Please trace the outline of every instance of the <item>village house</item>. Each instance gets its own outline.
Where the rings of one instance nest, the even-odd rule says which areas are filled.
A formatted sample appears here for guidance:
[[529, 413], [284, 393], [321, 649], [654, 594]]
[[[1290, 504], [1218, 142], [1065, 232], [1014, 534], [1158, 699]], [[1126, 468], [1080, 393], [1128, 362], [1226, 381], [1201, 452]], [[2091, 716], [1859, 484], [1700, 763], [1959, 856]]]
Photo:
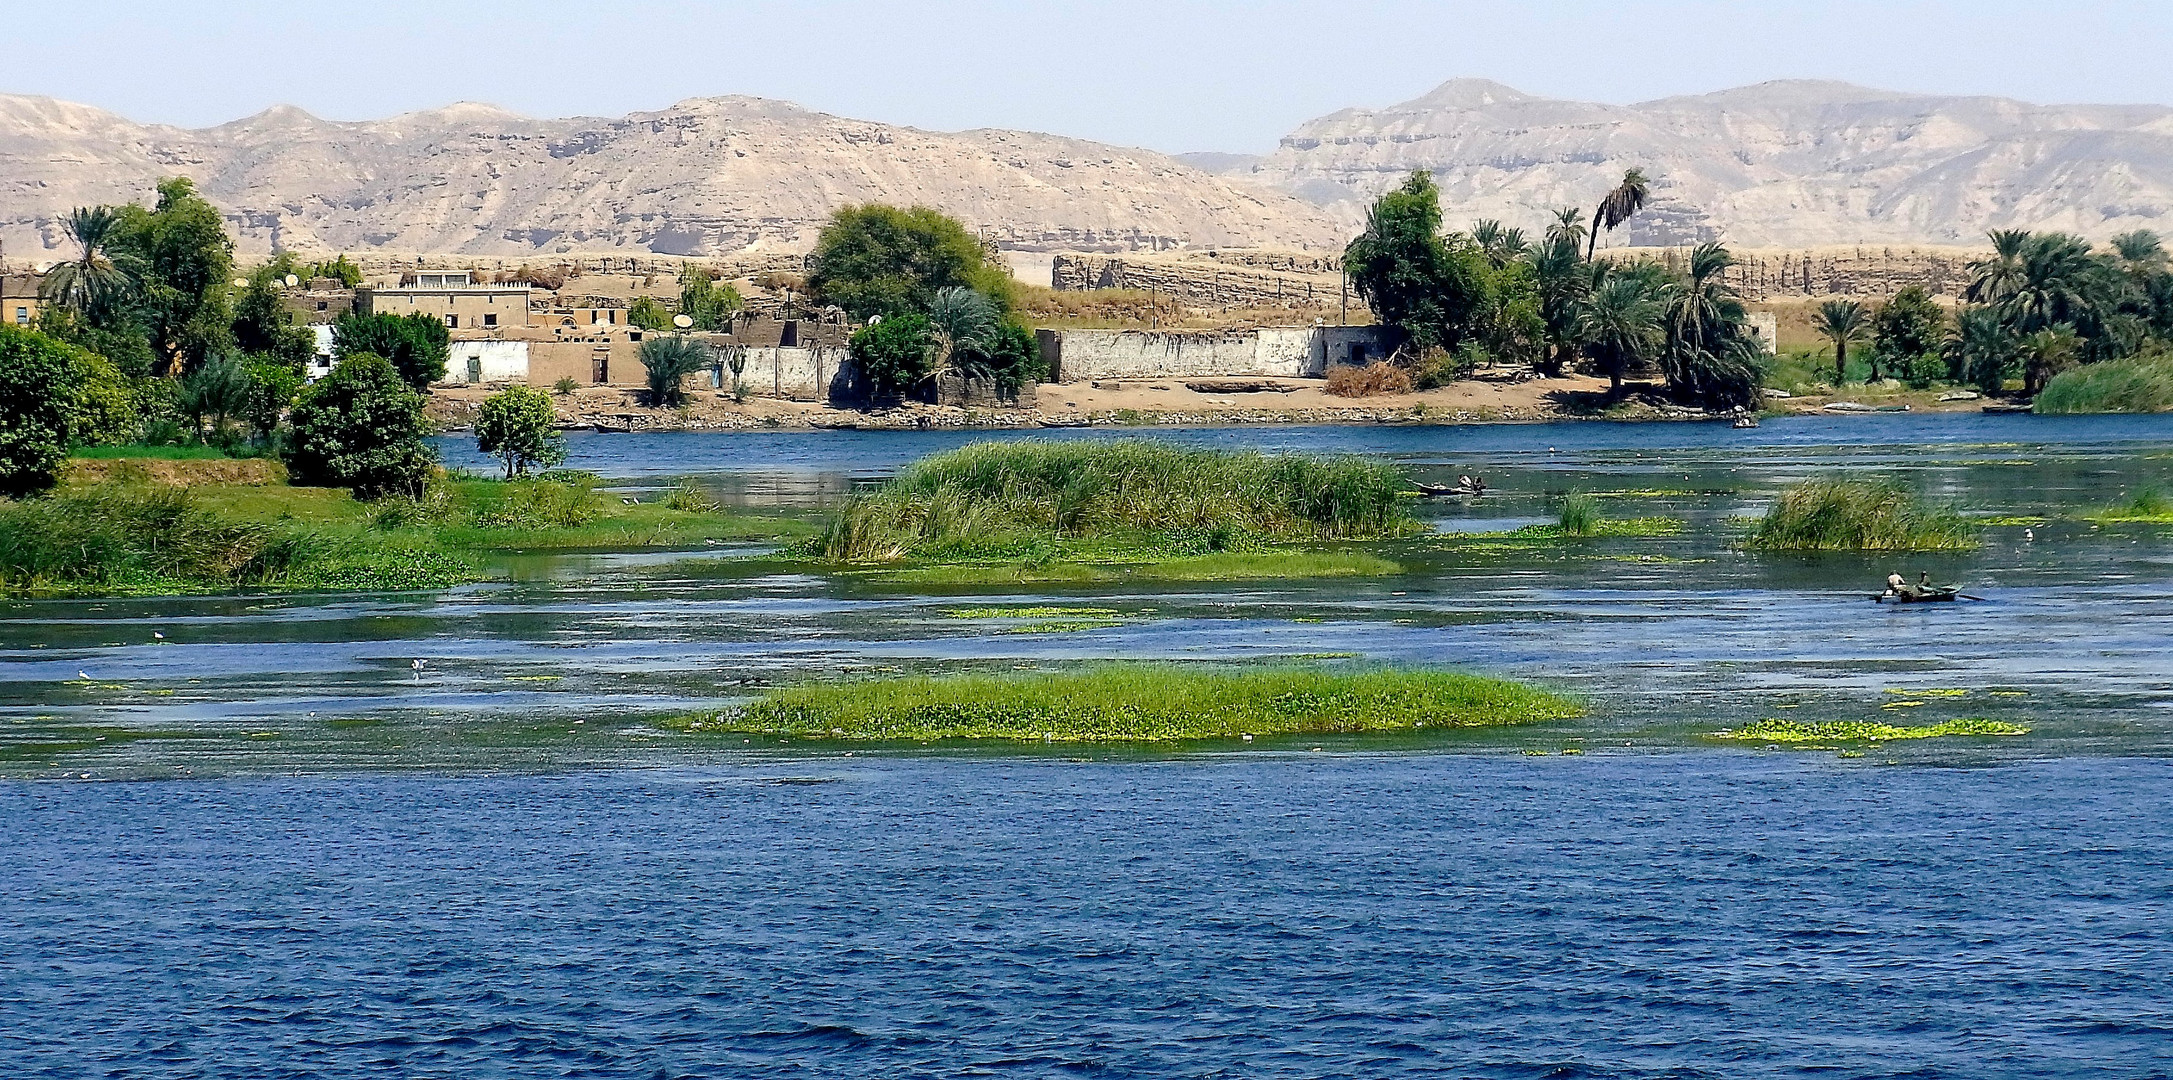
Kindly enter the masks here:
[[34, 274], [0, 274], [0, 320], [9, 325], [28, 327], [35, 322], [41, 307], [39, 291], [43, 276]]
[[451, 271], [417, 271], [404, 276], [400, 286], [385, 288], [363, 288], [356, 290], [355, 307], [366, 314], [408, 315], [420, 312], [442, 320], [451, 331], [488, 331], [530, 326], [530, 286], [525, 283], [483, 284], [475, 282], [472, 270]]

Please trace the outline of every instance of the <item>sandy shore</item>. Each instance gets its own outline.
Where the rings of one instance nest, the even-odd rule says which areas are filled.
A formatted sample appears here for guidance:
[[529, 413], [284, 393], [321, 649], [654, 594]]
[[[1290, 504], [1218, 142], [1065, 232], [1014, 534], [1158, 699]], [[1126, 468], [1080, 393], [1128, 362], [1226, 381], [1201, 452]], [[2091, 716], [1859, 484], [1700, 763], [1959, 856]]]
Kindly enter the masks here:
[[[822, 403], [755, 397], [736, 403], [727, 394], [705, 389], [690, 394], [688, 406], [676, 410], [646, 408], [644, 391], [630, 387], [589, 387], [552, 398], [566, 427], [629, 430], [1025, 428], [1137, 425], [1444, 423], [1534, 422], [1572, 419], [1659, 420], [1711, 419], [1713, 415], [1667, 403], [1650, 384], [1632, 383], [1626, 401], [1608, 406], [1606, 380], [1583, 376], [1523, 380], [1482, 376], [1441, 388], [1407, 394], [1345, 399], [1327, 394], [1320, 379], [1266, 379], [1135, 380], [1041, 385], [1032, 408], [935, 406], [915, 403], [875, 410], [841, 408]], [[1981, 401], [1936, 402], [1936, 392], [1872, 390], [1851, 394], [1768, 401], [1767, 412], [1817, 412], [1830, 400], [1909, 405], [1913, 411], [1977, 411]], [[452, 387], [433, 390], [430, 415], [447, 428], [466, 428], [490, 387]], [[1248, 383], [1275, 388], [1231, 393], [1227, 386]]]

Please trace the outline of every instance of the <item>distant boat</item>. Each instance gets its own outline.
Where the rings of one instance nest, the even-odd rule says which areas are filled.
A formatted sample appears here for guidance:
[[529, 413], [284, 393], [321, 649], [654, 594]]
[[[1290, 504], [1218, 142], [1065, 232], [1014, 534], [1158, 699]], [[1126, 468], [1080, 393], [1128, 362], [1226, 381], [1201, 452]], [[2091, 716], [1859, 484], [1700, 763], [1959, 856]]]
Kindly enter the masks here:
[[1444, 497], [1477, 496], [1483, 494], [1486, 489], [1472, 486], [1420, 483], [1415, 482], [1414, 487], [1423, 497]]
[[1750, 429], [1759, 427], [1759, 420], [1753, 416], [1743, 416], [1738, 418], [1733, 422], [1732, 427], [1736, 429]]
[[1905, 586], [1874, 595], [1870, 598], [1875, 602], [1891, 601], [1900, 604], [1933, 602], [1953, 602], [1960, 596], [1958, 586]]

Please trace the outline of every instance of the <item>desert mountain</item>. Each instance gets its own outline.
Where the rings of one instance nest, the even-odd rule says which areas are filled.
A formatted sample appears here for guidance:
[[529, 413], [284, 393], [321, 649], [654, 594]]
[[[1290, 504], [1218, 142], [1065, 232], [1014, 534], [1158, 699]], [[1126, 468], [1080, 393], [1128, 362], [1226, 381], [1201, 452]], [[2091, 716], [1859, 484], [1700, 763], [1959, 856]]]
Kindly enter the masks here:
[[1334, 248], [1341, 230], [1328, 213], [1284, 193], [1218, 178], [1159, 154], [1040, 134], [998, 130], [939, 133], [824, 115], [781, 102], [742, 97], [698, 99], [617, 119], [530, 120], [489, 106], [465, 104], [362, 123], [329, 122], [287, 106], [206, 130], [140, 125], [96, 108], [37, 97], [0, 95], [0, 241], [18, 258], [65, 249], [56, 219], [72, 206], [150, 199], [158, 178], [186, 174], [229, 216], [247, 250], [431, 252], [518, 255], [572, 250], [702, 254], [806, 248], [831, 209], [856, 202], [922, 203], [944, 209], [1009, 249], [1119, 251], [1221, 247]]
[[2158, 106], [2039, 106], [2000, 98], [1911, 95], [1830, 82], [1787, 81], [1624, 106], [1546, 99], [1483, 80], [1454, 80], [1420, 98], [1387, 108], [1344, 110], [1303, 124], [1263, 159], [1193, 155], [1189, 159], [1223, 175], [1248, 178], [1305, 197], [1355, 225], [1366, 202], [1420, 168], [1436, 174], [1451, 224], [1493, 217], [1537, 235], [1555, 206], [1591, 208], [1627, 167], [1641, 167], [1654, 181], [1651, 206], [1614, 243], [1675, 244], [1718, 237], [1751, 247], [1847, 244], [1978, 244], [1994, 228], [2062, 229], [2093, 236], [2173, 224], [2173, 108]]

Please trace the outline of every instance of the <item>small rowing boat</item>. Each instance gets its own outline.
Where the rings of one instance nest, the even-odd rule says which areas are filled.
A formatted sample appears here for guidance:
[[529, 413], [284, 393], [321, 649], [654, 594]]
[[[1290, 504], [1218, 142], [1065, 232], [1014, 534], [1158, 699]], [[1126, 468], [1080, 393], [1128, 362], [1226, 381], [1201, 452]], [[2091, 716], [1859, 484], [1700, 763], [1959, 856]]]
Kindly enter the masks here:
[[1485, 489], [1470, 486], [1420, 483], [1414, 483], [1414, 487], [1421, 496], [1430, 498], [1443, 497], [1476, 496], [1482, 494]]
[[1905, 586], [1872, 595], [1871, 599], [1875, 602], [1891, 601], [1897, 603], [1954, 602], [1960, 594], [1957, 586]]

